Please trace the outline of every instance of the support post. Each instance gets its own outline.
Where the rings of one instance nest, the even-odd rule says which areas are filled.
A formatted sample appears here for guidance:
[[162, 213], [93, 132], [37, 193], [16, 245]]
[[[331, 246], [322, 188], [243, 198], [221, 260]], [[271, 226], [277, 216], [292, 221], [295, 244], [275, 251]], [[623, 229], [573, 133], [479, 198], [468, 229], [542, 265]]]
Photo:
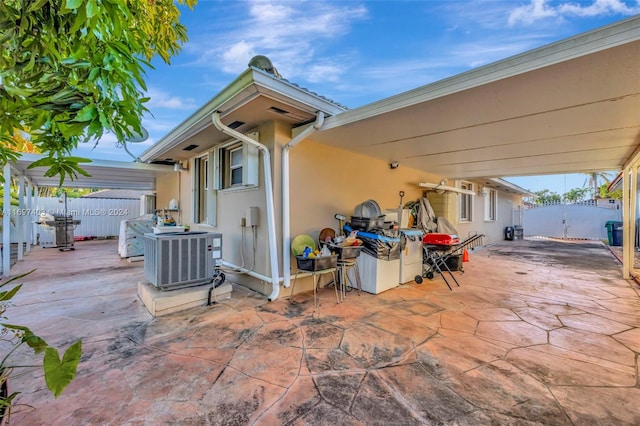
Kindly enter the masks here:
[[36, 220], [34, 216], [34, 209], [32, 204], [33, 198], [32, 196], [33, 188], [31, 181], [27, 181], [27, 198], [26, 202], [28, 215], [26, 215], [25, 220], [26, 222], [24, 231], [25, 231], [26, 250], [29, 254], [31, 250], [32, 239], [33, 223]]
[[2, 272], [3, 276], [8, 276], [10, 272], [10, 204], [11, 198], [10, 194], [11, 180], [11, 167], [9, 163], [6, 163], [3, 169], [4, 181], [3, 185], [4, 191], [3, 199], [2, 232]]
[[26, 211], [25, 204], [25, 196], [24, 198], [25, 190], [25, 178], [21, 174], [18, 178], [18, 210], [16, 216], [16, 226], [17, 242], [18, 246], [17, 251], [17, 259], [22, 261], [24, 256], [24, 233], [25, 217], [24, 215]]

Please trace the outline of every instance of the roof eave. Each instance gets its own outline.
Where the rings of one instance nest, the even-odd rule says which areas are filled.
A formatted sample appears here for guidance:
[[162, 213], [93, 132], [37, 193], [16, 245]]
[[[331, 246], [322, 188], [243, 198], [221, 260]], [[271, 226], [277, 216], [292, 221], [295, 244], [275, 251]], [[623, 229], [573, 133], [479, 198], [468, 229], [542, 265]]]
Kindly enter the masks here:
[[[213, 124], [210, 117], [213, 112], [220, 111], [223, 117], [260, 95], [267, 96], [298, 108], [324, 112], [328, 115], [338, 114], [344, 112], [345, 108], [329, 100], [276, 77], [264, 71], [254, 68], [249, 68], [206, 104], [139, 156], [142, 162], [152, 161], [173, 148], [192, 135]], [[239, 94], [243, 94], [242, 98], [237, 98]]]
[[[127, 162], [108, 160], [93, 160], [89, 163], [81, 163], [80, 167], [88, 172], [90, 176], [78, 175], [74, 177], [68, 176], [63, 184], [64, 188], [98, 188], [151, 190], [155, 189], [155, 180], [158, 176], [168, 173], [173, 173], [173, 168], [165, 165], [157, 165], [134, 162]], [[16, 161], [11, 163], [12, 172], [19, 176], [24, 176], [28, 182], [35, 186], [48, 187], [59, 187], [59, 176], [45, 176], [46, 167], [40, 167], [29, 169], [30, 165], [44, 156], [44, 155], [24, 153]]]
[[370, 118], [380, 114], [400, 109], [473, 88], [579, 57], [637, 40], [640, 36], [640, 16], [635, 16], [622, 21], [548, 45], [441, 80], [343, 113], [329, 118], [325, 122], [322, 131]]
[[142, 153], [139, 157], [141, 161], [146, 162], [150, 161], [174, 147], [182, 140], [192, 134], [196, 133], [210, 123], [209, 116], [223, 104], [246, 88], [253, 84], [253, 69], [247, 69], [237, 78], [219, 93], [180, 124]]
[[487, 180], [496, 184], [497, 186], [506, 188], [510, 191], [519, 194], [523, 196], [532, 197], [536, 195], [530, 191], [523, 188], [515, 184], [501, 178], [487, 178]]

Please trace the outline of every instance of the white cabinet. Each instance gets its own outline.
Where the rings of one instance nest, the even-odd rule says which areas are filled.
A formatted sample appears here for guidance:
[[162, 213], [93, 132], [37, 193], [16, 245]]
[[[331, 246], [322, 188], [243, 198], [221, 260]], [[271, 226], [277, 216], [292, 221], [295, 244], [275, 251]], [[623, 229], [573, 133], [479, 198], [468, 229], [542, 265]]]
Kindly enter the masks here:
[[416, 276], [421, 276], [423, 269], [423, 255], [422, 240], [423, 232], [415, 229], [401, 229], [400, 231], [404, 236], [406, 242], [405, 247], [401, 252], [400, 263], [400, 274], [399, 279], [401, 284], [413, 281]]
[[370, 293], [377, 294], [387, 290], [399, 286], [399, 281], [400, 259], [388, 260], [378, 259], [363, 252], [358, 258], [358, 269], [360, 273], [361, 282], [363, 291]]

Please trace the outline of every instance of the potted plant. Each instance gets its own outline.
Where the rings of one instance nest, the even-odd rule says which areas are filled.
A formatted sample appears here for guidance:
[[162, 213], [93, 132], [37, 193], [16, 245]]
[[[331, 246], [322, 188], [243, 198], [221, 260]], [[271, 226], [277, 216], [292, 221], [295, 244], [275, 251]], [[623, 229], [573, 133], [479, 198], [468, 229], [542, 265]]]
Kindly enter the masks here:
[[[15, 398], [20, 392], [9, 388], [9, 382], [13, 374], [22, 369], [29, 368], [43, 368], [47, 387], [51, 392], [57, 398], [68, 384], [75, 378], [77, 368], [81, 355], [81, 339], [68, 347], [61, 360], [57, 349], [48, 345], [45, 340], [33, 333], [28, 327], [9, 323], [6, 314], [7, 309], [11, 306], [12, 300], [21, 288], [23, 284], [15, 284], [16, 281], [30, 274], [33, 270], [25, 274], [17, 276], [0, 283], [0, 425], [5, 425], [11, 413]], [[40, 354], [44, 353], [41, 364], [37, 362], [32, 365], [17, 365], [12, 362], [12, 357], [16, 352], [16, 350], [25, 344], [33, 350], [34, 354], [38, 359]]]

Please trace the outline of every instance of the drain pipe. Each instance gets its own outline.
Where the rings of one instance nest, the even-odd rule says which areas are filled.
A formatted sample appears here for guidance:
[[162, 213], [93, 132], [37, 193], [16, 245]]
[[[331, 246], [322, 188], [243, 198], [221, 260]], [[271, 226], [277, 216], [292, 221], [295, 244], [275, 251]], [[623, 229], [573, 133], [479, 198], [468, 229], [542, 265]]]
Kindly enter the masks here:
[[274, 202], [270, 156], [269, 149], [264, 145], [224, 125], [220, 120], [220, 116], [218, 110], [212, 114], [212, 120], [214, 125], [217, 129], [230, 136], [256, 147], [262, 153], [263, 163], [266, 205], [267, 209], [267, 215], [269, 246], [269, 253], [271, 269], [271, 281], [273, 288], [272, 292], [268, 299], [270, 301], [277, 300], [279, 292], [279, 278], [277, 250]]
[[315, 123], [305, 129], [295, 137], [286, 145], [282, 148], [282, 191], [283, 239], [283, 250], [282, 254], [283, 264], [283, 279], [284, 287], [289, 288], [291, 283], [290, 264], [290, 247], [291, 243], [290, 226], [290, 208], [289, 185], [290, 178], [289, 165], [289, 150], [322, 127], [325, 116], [324, 112], [318, 110]]

